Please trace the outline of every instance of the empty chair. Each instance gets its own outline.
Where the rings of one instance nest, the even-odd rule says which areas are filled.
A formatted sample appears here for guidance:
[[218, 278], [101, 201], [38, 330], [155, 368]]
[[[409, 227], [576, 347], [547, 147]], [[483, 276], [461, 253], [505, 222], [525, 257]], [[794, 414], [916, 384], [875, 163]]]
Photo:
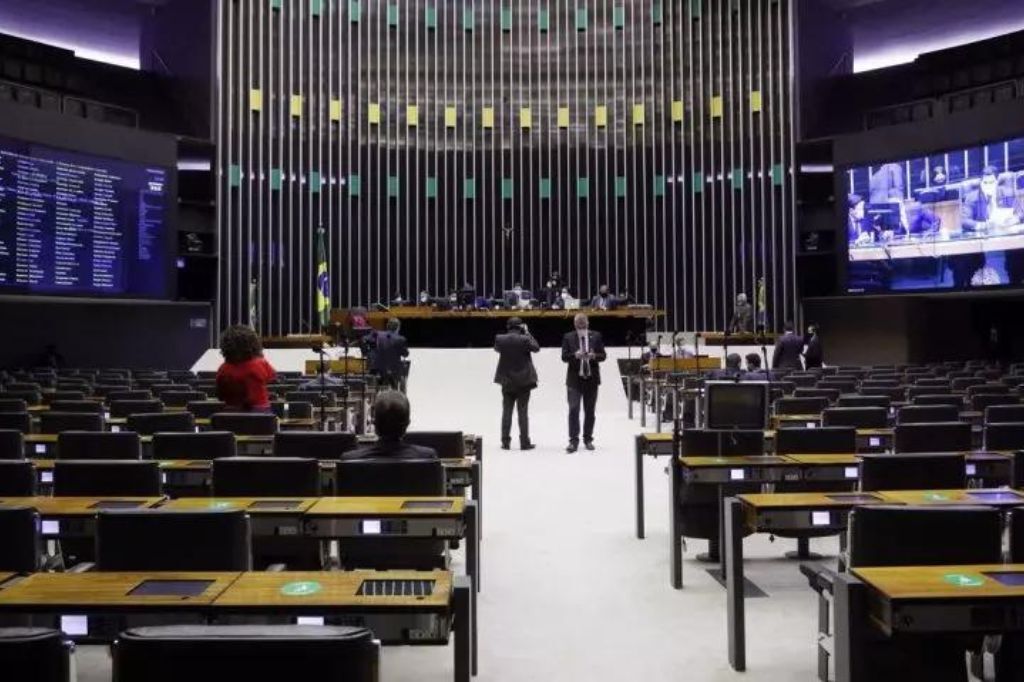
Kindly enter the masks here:
[[138, 434], [130, 431], [120, 432], [98, 432], [68, 431], [60, 433], [57, 440], [57, 458], [75, 460], [141, 460], [141, 442]]
[[950, 405], [912, 405], [899, 408], [896, 413], [896, 424], [913, 424], [957, 421], [959, 417], [959, 411], [957, 407]]
[[954, 394], [928, 394], [915, 396], [913, 400], [913, 405], [931, 406], [932, 405], [942, 405], [951, 406], [959, 409], [963, 407], [964, 403], [962, 396]]
[[110, 416], [114, 418], [125, 418], [133, 414], [153, 413], [163, 411], [163, 403], [158, 399], [148, 399], [146, 400], [122, 400], [110, 401], [109, 405], [110, 411]]
[[1015, 404], [1013, 405], [994, 405], [986, 407], [984, 411], [984, 419], [985, 423], [1020, 422], [1024, 422], [1024, 405]]
[[984, 428], [984, 447], [989, 450], [1015, 450], [1024, 449], [1024, 422], [987, 423]]
[[24, 459], [25, 455], [23, 434], [20, 430], [14, 429], [0, 429], [0, 460], [19, 460]]
[[133, 628], [121, 633], [112, 648], [113, 674], [115, 680], [158, 682], [245, 680], [249, 682], [274, 682], [293, 678], [297, 669], [315, 670], [319, 679], [352, 682], [378, 682], [379, 644], [369, 629], [350, 627], [294, 625], [193, 625], [189, 626], [160, 626]]
[[923, 424], [900, 424], [895, 427], [894, 436], [894, 451], [898, 453], [964, 452], [970, 451], [972, 447], [971, 424], [964, 422], [942, 422]]
[[33, 406], [42, 404], [42, 397], [41, 392], [37, 389], [32, 389], [20, 390], [7, 388], [0, 393], [0, 399], [10, 400], [15, 399], [25, 401], [29, 406]]
[[96, 523], [96, 568], [102, 571], [245, 571], [252, 569], [249, 516], [242, 510], [215, 510], [198, 512], [186, 511], [147, 510], [107, 511], [98, 513]]
[[865, 491], [886, 490], [957, 489], [966, 487], [966, 464], [964, 455], [950, 453], [934, 453], [930, 454], [888, 454], [862, 455], [861, 472], [861, 489]]
[[81, 401], [85, 399], [86, 395], [82, 390], [56, 390], [43, 395], [44, 403], [52, 405], [55, 401]]
[[[289, 402], [306, 402], [318, 406], [321, 404], [321, 394], [317, 391], [299, 391], [290, 390], [278, 394], [284, 396], [285, 400]], [[337, 405], [337, 395], [332, 392], [325, 392], [323, 395], [323, 405], [331, 407]]]
[[953, 378], [951, 382], [953, 390], [957, 391], [966, 392], [971, 387], [981, 385], [987, 382], [982, 378], [975, 377], [971, 376], [972, 377], [958, 378]]
[[[937, 505], [910, 506], [869, 505], [854, 508], [849, 518], [849, 558], [851, 567], [997, 564], [1002, 562], [1002, 524], [1000, 511], [994, 508], [967, 506], [950, 507]], [[872, 459], [884, 459], [886, 456], [873, 456]]]
[[127, 426], [128, 430], [144, 435], [152, 435], [158, 432], [195, 432], [195, 418], [190, 412], [159, 412], [157, 413], [142, 413], [130, 415], [127, 419]]
[[158, 396], [167, 391], [190, 391], [191, 387], [188, 385], [176, 384], [164, 381], [165, 382], [156, 382], [149, 384], [149, 388], [153, 394]]
[[278, 457], [305, 457], [321, 460], [333, 460], [340, 459], [343, 454], [357, 447], [358, 443], [357, 437], [354, 433], [340, 432], [296, 431], [284, 431], [275, 434], [273, 449], [274, 455]]
[[822, 414], [822, 426], [849, 426], [857, 428], [885, 428], [888, 424], [888, 410], [880, 407], [837, 407], [824, 410]]
[[823, 410], [829, 406], [828, 398], [819, 397], [788, 397], [779, 399], [774, 402], [775, 415], [819, 415]]
[[861, 395], [887, 396], [892, 401], [900, 401], [906, 398], [907, 388], [901, 385], [895, 386], [862, 386], [860, 390]]
[[162, 432], [154, 434], [152, 440], [152, 458], [158, 460], [210, 460], [222, 457], [234, 457], [237, 453], [237, 444], [234, 434], [228, 432], [207, 431], [196, 433], [180, 433]]
[[1008, 395], [1011, 391], [1011, 387], [1005, 385], [1000, 383], [985, 383], [971, 386], [967, 390], [967, 394], [970, 398], [976, 395]]
[[40, 518], [38, 512], [30, 507], [0, 507], [0, 546], [3, 550], [0, 554], [0, 571], [14, 573], [33, 573], [39, 570], [42, 565], [42, 544], [40, 532]]
[[0, 413], [23, 413], [27, 411], [28, 405], [23, 399], [4, 399], [0, 399]]
[[319, 462], [315, 459], [294, 457], [233, 457], [215, 459], [212, 465], [213, 495], [220, 497], [280, 497], [284, 496], [317, 497], [321, 495]]
[[977, 394], [970, 397], [971, 410], [983, 412], [990, 406], [1003, 405], [1013, 405], [1020, 404], [1020, 399], [1017, 395], [993, 394]]
[[914, 401], [918, 396], [929, 395], [933, 395], [952, 394], [952, 389], [948, 386], [911, 386], [907, 388], [906, 393], [907, 399]]
[[7, 389], [13, 391], [41, 391], [42, 387], [41, 383], [34, 381], [13, 381], [6, 384]]
[[100, 401], [82, 399], [74, 400], [57, 400], [50, 403], [50, 411], [57, 412], [96, 414], [101, 414], [103, 411], [103, 405]]
[[184, 384], [189, 384], [197, 379], [197, 375], [190, 370], [171, 370], [166, 373], [168, 377], [173, 383]]
[[776, 432], [775, 453], [779, 455], [796, 454], [851, 454], [856, 452], [856, 428], [848, 426], [829, 426], [820, 428], [793, 428], [781, 429]]
[[439, 458], [446, 459], [462, 459], [465, 455], [465, 439], [462, 431], [407, 431], [403, 439], [405, 442], [433, 449]]
[[224, 412], [226, 408], [226, 404], [218, 400], [209, 400], [205, 399], [196, 400], [188, 402], [186, 406], [187, 411], [191, 413], [196, 419], [207, 419], [211, 418], [213, 414]]
[[185, 407], [189, 402], [205, 400], [207, 396], [205, 392], [192, 390], [168, 390], [159, 392], [159, 397], [166, 407]]
[[56, 434], [66, 431], [87, 431], [102, 432], [104, 428], [104, 420], [102, 414], [52, 412], [44, 412], [40, 414], [39, 428], [40, 432], [46, 434]]
[[825, 379], [818, 382], [817, 387], [828, 389], [837, 389], [842, 393], [851, 393], [857, 390], [857, 380], [852, 378], [848, 379], [841, 379], [837, 377]]
[[920, 387], [952, 388], [950, 380], [943, 378], [939, 378], [928, 376], [924, 377], [914, 379], [914, 385]]
[[311, 419], [313, 416], [313, 406], [310, 402], [272, 401], [270, 404], [272, 412], [280, 419]]
[[30, 414], [27, 412], [14, 413], [16, 412], [0, 412], [0, 429], [5, 430], [15, 430], [25, 434], [30, 433], [32, 422]]
[[148, 390], [140, 390], [117, 390], [109, 392], [106, 396], [108, 402], [121, 401], [135, 401], [152, 400], [154, 395]]
[[73, 643], [59, 630], [37, 627], [0, 628], [0, 670], [16, 672], [17, 682], [70, 682], [73, 678], [74, 665], [72, 661]]
[[826, 398], [830, 404], [835, 403], [841, 395], [841, 390], [834, 388], [816, 388], [802, 387], [798, 386], [794, 392], [794, 397], [819, 397]]
[[886, 396], [843, 395], [837, 400], [837, 407], [880, 407], [889, 410], [891, 403], [891, 399]]
[[869, 379], [863, 379], [861, 383], [861, 392], [863, 393], [863, 388], [876, 388], [880, 387], [891, 388], [899, 387], [899, 379], [881, 379], [871, 378]]
[[229, 413], [218, 413], [211, 416], [211, 428], [220, 431], [229, 431], [238, 435], [270, 435], [278, 432], [278, 419], [276, 415], [264, 413]]
[[18, 460], [0, 460], [0, 497], [28, 497], [33, 496], [37, 493], [36, 485], [37, 477], [35, 468], [30, 460]]
[[132, 497], [153, 497], [162, 495], [159, 465], [157, 461], [125, 460], [59, 460], [54, 464], [53, 491], [54, 496], [109, 496]]

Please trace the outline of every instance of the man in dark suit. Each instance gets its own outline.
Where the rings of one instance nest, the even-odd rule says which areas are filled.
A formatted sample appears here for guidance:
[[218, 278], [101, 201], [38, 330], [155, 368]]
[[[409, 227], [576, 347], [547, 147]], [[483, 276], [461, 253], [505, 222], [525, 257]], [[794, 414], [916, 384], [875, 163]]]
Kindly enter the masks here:
[[410, 405], [406, 396], [400, 392], [392, 390], [386, 390], [379, 393], [374, 401], [373, 416], [375, 429], [378, 437], [377, 441], [346, 452], [341, 456], [342, 460], [384, 459], [393, 460], [397, 459], [410, 460], [437, 459], [437, 454], [434, 449], [407, 443], [402, 440], [410, 423]]
[[536, 446], [530, 442], [528, 407], [531, 392], [537, 385], [538, 379], [531, 355], [539, 351], [540, 347], [520, 318], [514, 317], [507, 321], [507, 333], [497, 335], [494, 344], [495, 351], [499, 353], [499, 362], [495, 373], [494, 382], [502, 386], [503, 406], [501, 428], [501, 448], [506, 450], [510, 449], [512, 413], [514, 407], [518, 413], [520, 450], [531, 450]]
[[387, 330], [375, 334], [370, 341], [370, 370], [379, 377], [380, 385], [396, 389], [400, 387], [405, 374], [405, 367], [403, 361], [409, 354], [407, 341], [400, 333], [400, 321], [394, 317], [387, 321]]
[[742, 374], [742, 357], [736, 353], [729, 353], [725, 358], [725, 368], [713, 370], [708, 374], [708, 378], [714, 380], [739, 380]]
[[804, 355], [806, 369], [817, 368], [823, 367], [823, 350], [821, 340], [818, 331], [817, 325], [813, 324], [808, 326], [807, 334], [805, 338], [806, 349]]
[[600, 383], [600, 363], [607, 358], [601, 334], [590, 330], [587, 315], [577, 314], [574, 319], [575, 330], [566, 334], [563, 338], [562, 347], [562, 360], [567, 363], [566, 383], [569, 407], [569, 444], [566, 451], [571, 454], [578, 450], [580, 433], [579, 412], [582, 403], [584, 413], [583, 434], [584, 444], [587, 450], [594, 450], [593, 435], [596, 402]]
[[773, 369], [803, 370], [802, 356], [804, 345], [803, 337], [795, 334], [795, 325], [791, 322], [786, 322], [784, 326], [784, 335], [778, 339], [774, 349], [772, 364]]

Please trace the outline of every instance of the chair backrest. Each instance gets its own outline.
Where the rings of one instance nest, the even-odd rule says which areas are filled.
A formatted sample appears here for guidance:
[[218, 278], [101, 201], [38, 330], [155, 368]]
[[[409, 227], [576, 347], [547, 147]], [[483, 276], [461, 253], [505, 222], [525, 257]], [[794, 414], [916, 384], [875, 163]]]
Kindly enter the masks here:
[[127, 419], [127, 429], [143, 435], [152, 435], [158, 432], [195, 432], [195, 418], [190, 412], [159, 412], [157, 413], [142, 413], [130, 415]]
[[19, 430], [15, 429], [0, 429], [0, 460], [20, 460], [25, 458], [24, 441], [23, 433]]
[[364, 459], [360, 460], [340, 460], [337, 465], [337, 496], [441, 496], [445, 494], [445, 478], [442, 461], [438, 460], [417, 460]]
[[159, 463], [155, 461], [127, 460], [59, 460], [54, 463], [53, 492], [55, 496], [98, 496], [145, 497], [158, 496], [162, 493]]
[[978, 394], [970, 397], [971, 410], [984, 412], [988, 407], [1000, 405], [1020, 405], [1020, 399], [1017, 395], [994, 394]]
[[913, 424], [943, 422], [953, 422], [959, 420], [959, 411], [957, 407], [950, 405], [911, 405], [901, 407], [896, 411], [896, 424]]
[[968, 396], [983, 395], [1008, 395], [1011, 391], [1010, 387], [1000, 383], [985, 383], [974, 385], [967, 388], [967, 392]]
[[196, 512], [181, 512], [156, 509], [148, 510], [99, 512], [96, 523], [96, 566], [100, 571], [246, 571], [252, 569], [250, 519], [242, 510], [215, 510]]
[[202, 399], [188, 402], [186, 406], [187, 410], [196, 418], [200, 418], [209, 419], [213, 414], [225, 412], [226, 406], [224, 402], [217, 400]]
[[134, 628], [121, 633], [112, 647], [113, 677], [117, 680], [145, 680], [149, 682], [178, 682], [182, 680], [247, 680], [254, 682], [292, 679], [297, 669], [315, 670], [319, 679], [352, 682], [378, 682], [379, 645], [370, 631], [364, 628], [302, 625], [181, 625]]
[[913, 405], [928, 406], [951, 406], [959, 409], [963, 407], [964, 401], [962, 396], [954, 394], [928, 394], [926, 395], [918, 395], [913, 398]]
[[154, 397], [148, 389], [143, 390], [115, 390], [107, 393], [106, 398], [108, 402], [121, 401], [136, 401], [153, 400]]
[[50, 403], [50, 411], [55, 412], [72, 413], [103, 414], [104, 407], [102, 403], [98, 401], [81, 399], [83, 400], [56, 400]]
[[880, 407], [889, 410], [891, 403], [891, 399], [886, 396], [843, 395], [837, 400], [837, 407]]
[[40, 532], [40, 518], [38, 512], [30, 507], [0, 507], [0, 546], [3, 550], [0, 554], [0, 571], [16, 573], [34, 573], [40, 569], [42, 556], [42, 544]]
[[842, 393], [851, 393], [857, 390], [858, 379], [850, 378], [828, 377], [821, 380], [817, 383], [817, 388], [837, 389]]
[[201, 460], [210, 460], [222, 457], [234, 457], [237, 453], [237, 445], [235, 436], [232, 432], [216, 431], [205, 431], [197, 433], [160, 432], [153, 435], [152, 442], [152, 458], [158, 460], [178, 460], [182, 459]]
[[971, 376], [967, 377], [952, 378], [952, 388], [957, 391], [966, 391], [971, 387], [981, 385], [986, 383], [985, 379]]
[[894, 432], [894, 451], [898, 453], [961, 452], [966, 452], [972, 449], [971, 424], [963, 422], [942, 422], [923, 424], [901, 424], [896, 426]]
[[163, 411], [163, 403], [158, 399], [149, 399], [147, 400], [120, 400], [110, 401], [109, 406], [110, 416], [116, 418], [125, 418], [133, 414], [143, 414], [154, 413]]
[[56, 390], [43, 395], [44, 403], [51, 405], [55, 402], [64, 401], [81, 401], [85, 400], [86, 396], [85, 392], [81, 390]]
[[983, 507], [966, 507], [869, 505], [853, 509], [849, 519], [849, 565], [853, 567], [876, 566], [902, 566], [993, 564], [1001, 563], [1002, 524], [999, 509]]
[[333, 460], [340, 459], [341, 455], [357, 447], [358, 443], [356, 434], [345, 432], [292, 431], [282, 431], [274, 435], [273, 454], [278, 457], [306, 457], [321, 460]]
[[1024, 405], [994, 405], [986, 407], [984, 411], [984, 423], [1023, 422], [1024, 422]]
[[318, 497], [322, 495], [319, 461], [315, 459], [294, 457], [234, 457], [215, 459], [212, 464], [213, 494], [219, 497], [279, 497], [283, 496]]
[[760, 430], [725, 430], [689, 429], [682, 432], [681, 450], [683, 455], [690, 456], [759, 456], [765, 453], [764, 439], [764, 432]]
[[957, 489], [966, 487], [966, 464], [964, 455], [952, 453], [932, 453], [928, 454], [866, 454], [861, 456], [861, 489], [865, 491], [888, 490]]
[[35, 495], [37, 491], [36, 484], [37, 478], [35, 468], [31, 461], [25, 459], [17, 460], [0, 460], [0, 497], [6, 496], [11, 497], [27, 497]]
[[909, 386], [906, 391], [907, 398], [913, 402], [917, 397], [925, 395], [933, 395], [952, 394], [952, 389], [948, 386]]
[[100, 432], [66, 431], [59, 433], [57, 441], [57, 458], [75, 460], [141, 460], [141, 442], [139, 434], [130, 431], [118, 432]]
[[776, 430], [775, 439], [775, 453], [780, 455], [793, 454], [851, 454], [856, 452], [856, 428], [847, 426], [806, 428], [788, 428]]
[[102, 432], [104, 428], [104, 422], [103, 415], [99, 413], [76, 413], [54, 412], [40, 413], [39, 429], [42, 434], [58, 434], [65, 431], [85, 431]]
[[939, 378], [928, 376], [925, 376], [915, 379], [914, 386], [923, 387], [952, 388], [950, 380], [943, 378]]
[[778, 399], [774, 402], [775, 415], [818, 415], [829, 406], [828, 398], [819, 397], [787, 397]]
[[167, 406], [176, 407], [183, 407], [192, 401], [198, 401], [205, 400], [207, 396], [205, 392], [190, 390], [169, 390], [160, 392], [159, 397], [162, 402]]
[[1020, 422], [1007, 422], [987, 423], [984, 428], [984, 447], [989, 450], [1013, 450], [1024, 449], [1024, 421]]
[[267, 413], [228, 413], [218, 413], [211, 416], [211, 428], [220, 431], [229, 431], [238, 435], [270, 435], [278, 432], [278, 419], [276, 415]]
[[821, 397], [826, 398], [831, 405], [836, 402], [841, 395], [841, 391], [835, 388], [801, 387], [799, 385], [794, 392], [795, 397]]
[[270, 404], [272, 412], [280, 419], [290, 418], [291, 419], [309, 419], [313, 417], [313, 404], [309, 402], [299, 401], [272, 401]]
[[25, 434], [30, 433], [32, 422], [30, 414], [26, 412], [15, 413], [13, 412], [8, 413], [0, 412], [0, 429], [9, 430], [15, 430]]
[[888, 409], [880, 407], [836, 407], [827, 409], [822, 412], [822, 426], [851, 426], [857, 428], [883, 428], [887, 426], [889, 413]]
[[465, 440], [463, 431], [408, 431], [402, 439], [407, 443], [434, 449], [440, 459], [462, 459], [465, 455]]
[[23, 413], [27, 411], [28, 407], [28, 403], [22, 399], [6, 399], [0, 399], [0, 413]]
[[17, 389], [5, 388], [0, 394], [0, 399], [11, 400], [15, 399], [24, 401], [31, 406], [39, 405], [43, 402], [41, 392], [37, 389], [29, 389], [21, 390]]
[[0, 670], [15, 671], [18, 682], [70, 682], [74, 679], [71, 652], [74, 644], [61, 631], [42, 627], [10, 627], [0, 629]]
[[906, 399], [907, 388], [901, 385], [895, 386], [862, 386], [860, 390], [860, 395], [885, 396], [889, 397], [891, 401], [898, 401]]
[[[319, 391], [288, 391], [283, 394], [286, 401], [291, 402], [306, 402], [315, 405], [321, 405], [321, 397]], [[325, 406], [335, 406], [337, 403], [337, 394], [330, 392], [324, 392], [324, 402]]]

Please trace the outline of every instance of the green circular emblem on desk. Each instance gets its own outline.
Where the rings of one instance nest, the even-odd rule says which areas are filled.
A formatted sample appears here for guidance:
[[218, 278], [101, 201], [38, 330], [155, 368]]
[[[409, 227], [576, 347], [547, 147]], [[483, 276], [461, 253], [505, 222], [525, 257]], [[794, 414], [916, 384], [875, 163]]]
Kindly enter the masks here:
[[943, 580], [949, 584], [960, 587], [978, 587], [984, 584], [984, 580], [981, 576], [975, 575], [956, 573], [951, 573], [943, 575]]
[[926, 493], [923, 498], [928, 501], [947, 501], [950, 499], [948, 495], [941, 493]]
[[295, 597], [312, 595], [321, 591], [322, 587], [319, 582], [311, 581], [296, 581], [287, 583], [280, 588], [280, 593], [285, 596], [290, 596]]
[[214, 501], [210, 503], [210, 507], [214, 509], [225, 509], [233, 507], [235, 505], [229, 501]]

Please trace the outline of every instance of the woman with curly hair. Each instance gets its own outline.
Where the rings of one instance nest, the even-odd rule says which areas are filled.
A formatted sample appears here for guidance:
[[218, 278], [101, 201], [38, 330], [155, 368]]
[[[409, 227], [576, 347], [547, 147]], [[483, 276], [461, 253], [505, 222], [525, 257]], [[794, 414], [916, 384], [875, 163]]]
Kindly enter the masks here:
[[218, 370], [216, 380], [218, 398], [225, 403], [227, 408], [234, 411], [247, 411], [270, 412], [270, 405], [267, 386], [276, 376], [275, 370], [263, 356], [259, 337], [250, 326], [236, 325], [225, 330], [221, 336], [220, 347], [224, 362]]

